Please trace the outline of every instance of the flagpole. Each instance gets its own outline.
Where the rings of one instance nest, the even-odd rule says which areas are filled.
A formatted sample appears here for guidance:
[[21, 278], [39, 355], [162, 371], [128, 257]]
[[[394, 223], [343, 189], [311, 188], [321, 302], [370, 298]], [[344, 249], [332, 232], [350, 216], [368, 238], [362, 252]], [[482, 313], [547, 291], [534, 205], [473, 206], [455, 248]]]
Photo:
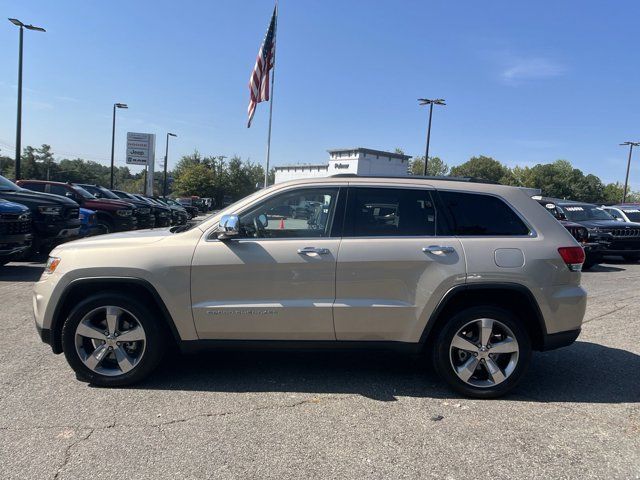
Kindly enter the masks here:
[[273, 66], [271, 74], [270, 102], [269, 113], [269, 119], [268, 134], [266, 158], [266, 164], [264, 182], [264, 188], [268, 187], [269, 168], [272, 125], [273, 97], [274, 99], [274, 84], [276, 64], [275, 59], [275, 54], [277, 50], [277, 46], [276, 42], [277, 38], [277, 20], [278, 10], [277, 8], [278, 4], [276, 0], [276, 13], [274, 29], [274, 40], [273, 38], [274, 47]]

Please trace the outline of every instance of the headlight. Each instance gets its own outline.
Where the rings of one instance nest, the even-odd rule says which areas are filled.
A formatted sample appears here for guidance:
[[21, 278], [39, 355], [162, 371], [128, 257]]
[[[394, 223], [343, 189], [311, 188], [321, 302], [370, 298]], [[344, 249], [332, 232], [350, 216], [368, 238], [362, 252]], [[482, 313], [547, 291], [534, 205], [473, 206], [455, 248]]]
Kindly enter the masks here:
[[132, 215], [132, 210], [128, 209], [119, 209], [121, 210], [117, 210], [116, 213], [117, 215], [123, 217], [127, 217]]
[[61, 260], [61, 258], [57, 257], [49, 257], [47, 263], [45, 267], [44, 273], [49, 274], [50, 274], [54, 273], [59, 264]]
[[48, 215], [55, 216], [60, 215], [62, 211], [62, 207], [39, 206], [38, 209], [39, 212], [44, 215]]

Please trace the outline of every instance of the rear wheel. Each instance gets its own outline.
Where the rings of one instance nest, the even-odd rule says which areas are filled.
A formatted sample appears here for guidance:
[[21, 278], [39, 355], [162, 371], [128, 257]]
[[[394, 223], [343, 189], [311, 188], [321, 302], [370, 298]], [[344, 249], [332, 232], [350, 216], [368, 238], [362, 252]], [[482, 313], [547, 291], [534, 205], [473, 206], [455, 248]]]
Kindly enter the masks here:
[[73, 310], [63, 325], [62, 338], [65, 357], [80, 379], [99, 386], [122, 386], [137, 383], [149, 375], [158, 365], [163, 354], [165, 341], [163, 327], [157, 323], [159, 318], [143, 304], [129, 297], [115, 293], [105, 293], [92, 296], [81, 303]]
[[516, 386], [527, 369], [531, 354], [531, 342], [526, 330], [511, 312], [495, 307], [473, 307], [460, 312], [450, 319], [439, 332], [433, 354], [434, 367], [443, 379], [456, 391], [466, 396], [480, 398], [494, 398], [506, 394]]

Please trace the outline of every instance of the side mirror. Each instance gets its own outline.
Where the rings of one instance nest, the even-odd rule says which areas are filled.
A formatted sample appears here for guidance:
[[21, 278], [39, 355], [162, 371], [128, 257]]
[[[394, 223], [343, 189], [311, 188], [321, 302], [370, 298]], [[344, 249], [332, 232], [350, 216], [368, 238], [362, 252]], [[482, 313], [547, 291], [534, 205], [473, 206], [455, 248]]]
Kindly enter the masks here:
[[227, 240], [236, 236], [240, 235], [240, 223], [238, 215], [223, 215], [219, 223], [220, 227], [217, 238], [220, 240]]

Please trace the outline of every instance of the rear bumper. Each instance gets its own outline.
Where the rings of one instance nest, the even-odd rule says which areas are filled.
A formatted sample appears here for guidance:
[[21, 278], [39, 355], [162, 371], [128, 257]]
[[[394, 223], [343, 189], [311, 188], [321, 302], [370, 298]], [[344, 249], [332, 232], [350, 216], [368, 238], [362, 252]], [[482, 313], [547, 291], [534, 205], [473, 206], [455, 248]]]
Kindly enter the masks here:
[[543, 337], [543, 341], [541, 349], [543, 351], [547, 351], [556, 349], [564, 347], [570, 345], [575, 342], [581, 332], [580, 327], [579, 329], [556, 333], [551, 334], [547, 334]]

